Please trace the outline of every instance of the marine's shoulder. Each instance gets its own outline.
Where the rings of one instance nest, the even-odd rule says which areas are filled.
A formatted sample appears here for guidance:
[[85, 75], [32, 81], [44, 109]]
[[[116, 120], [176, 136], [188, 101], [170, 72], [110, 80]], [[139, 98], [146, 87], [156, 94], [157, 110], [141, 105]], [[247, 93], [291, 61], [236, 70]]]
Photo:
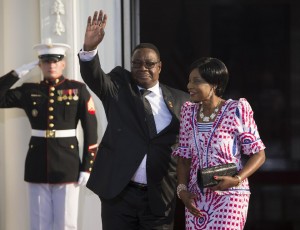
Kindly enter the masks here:
[[77, 80], [71, 79], [65, 79], [65, 82], [71, 84], [85, 85], [85, 83]]

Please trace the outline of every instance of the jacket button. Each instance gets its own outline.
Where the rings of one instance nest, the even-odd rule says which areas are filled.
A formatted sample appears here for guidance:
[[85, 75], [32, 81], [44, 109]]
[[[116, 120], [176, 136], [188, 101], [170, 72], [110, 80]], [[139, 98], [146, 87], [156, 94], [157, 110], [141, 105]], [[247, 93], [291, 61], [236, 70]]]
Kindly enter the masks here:
[[55, 87], [51, 87], [50, 89], [51, 91], [55, 91]]
[[74, 145], [70, 145], [70, 148], [73, 149], [74, 149]]
[[49, 107], [48, 109], [49, 111], [53, 111], [55, 109], [53, 107]]
[[49, 125], [50, 128], [53, 128], [54, 126], [53, 122], [52, 124], [51, 122]]
[[54, 118], [54, 116], [53, 115], [49, 115], [49, 120], [53, 120]]

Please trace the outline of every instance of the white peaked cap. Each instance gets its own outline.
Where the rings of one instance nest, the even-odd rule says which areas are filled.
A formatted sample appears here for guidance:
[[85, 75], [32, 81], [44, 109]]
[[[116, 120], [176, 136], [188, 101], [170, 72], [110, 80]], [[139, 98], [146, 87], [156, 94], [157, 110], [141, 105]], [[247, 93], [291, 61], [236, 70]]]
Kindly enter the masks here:
[[36, 50], [39, 57], [45, 55], [61, 55], [65, 56], [68, 49], [70, 49], [70, 46], [66, 44], [62, 43], [53, 43], [50, 41], [46, 42], [48, 43], [44, 43], [38, 44], [33, 46], [33, 49]]

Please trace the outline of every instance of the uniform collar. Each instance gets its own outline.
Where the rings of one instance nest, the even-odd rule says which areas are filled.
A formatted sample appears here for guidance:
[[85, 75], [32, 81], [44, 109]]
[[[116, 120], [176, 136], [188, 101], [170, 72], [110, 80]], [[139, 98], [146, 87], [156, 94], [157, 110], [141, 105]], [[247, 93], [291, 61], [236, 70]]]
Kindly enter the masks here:
[[50, 79], [44, 79], [44, 81], [43, 81], [45, 84], [53, 86], [58, 84], [62, 82], [64, 80], [64, 76], [63, 75], [58, 78], [54, 79], [48, 78]]

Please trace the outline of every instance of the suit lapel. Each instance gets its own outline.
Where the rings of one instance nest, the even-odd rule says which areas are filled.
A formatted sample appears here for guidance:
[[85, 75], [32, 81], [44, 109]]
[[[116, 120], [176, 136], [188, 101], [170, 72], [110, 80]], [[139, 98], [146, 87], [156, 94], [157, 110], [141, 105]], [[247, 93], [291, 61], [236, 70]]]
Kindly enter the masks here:
[[175, 101], [173, 96], [169, 89], [167, 87], [160, 83], [160, 87], [161, 87], [164, 100], [165, 103], [168, 109], [169, 110], [172, 117], [170, 124], [167, 126], [160, 132], [156, 135], [161, 135], [168, 131], [171, 127], [173, 127], [176, 122], [177, 117], [176, 114], [175, 109], [176, 109], [174, 105], [175, 105], [174, 101]]
[[160, 86], [162, 90], [163, 96], [165, 103], [166, 104], [168, 108], [171, 113], [172, 117], [177, 116], [174, 114], [176, 114], [174, 110], [174, 99], [169, 89], [162, 84], [160, 84]]

